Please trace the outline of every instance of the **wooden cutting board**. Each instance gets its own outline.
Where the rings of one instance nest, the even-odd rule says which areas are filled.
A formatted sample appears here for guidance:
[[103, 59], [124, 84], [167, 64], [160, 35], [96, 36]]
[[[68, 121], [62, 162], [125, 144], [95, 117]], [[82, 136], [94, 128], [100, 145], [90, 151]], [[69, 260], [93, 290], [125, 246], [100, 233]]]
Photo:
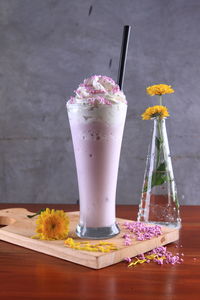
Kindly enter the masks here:
[[[144, 253], [160, 246], [170, 243], [179, 239], [179, 230], [177, 229], [162, 227], [162, 235], [155, 237], [150, 240], [140, 241], [133, 240], [132, 246], [124, 246], [124, 240], [122, 237], [126, 231], [123, 225], [125, 221], [129, 221], [131, 220], [117, 219], [121, 231], [119, 235], [111, 239], [105, 240], [117, 244], [118, 250], [107, 253], [97, 252], [93, 252], [71, 249], [64, 246], [64, 241], [46, 241], [33, 239], [31, 238], [35, 233], [35, 226], [36, 217], [30, 219], [26, 216], [33, 214], [33, 213], [23, 208], [12, 208], [10, 209], [0, 210], [0, 225], [8, 225], [0, 229], [0, 240], [1, 240], [27, 248], [53, 256], [91, 268], [96, 269], [100, 269], [122, 261], [123, 261], [125, 257], [133, 257], [139, 254]], [[69, 237], [73, 237], [77, 241], [81, 240], [76, 236], [75, 231], [76, 226], [79, 220], [79, 212], [70, 212], [68, 213], [70, 220], [70, 228]], [[96, 239], [94, 243], [98, 242]]]

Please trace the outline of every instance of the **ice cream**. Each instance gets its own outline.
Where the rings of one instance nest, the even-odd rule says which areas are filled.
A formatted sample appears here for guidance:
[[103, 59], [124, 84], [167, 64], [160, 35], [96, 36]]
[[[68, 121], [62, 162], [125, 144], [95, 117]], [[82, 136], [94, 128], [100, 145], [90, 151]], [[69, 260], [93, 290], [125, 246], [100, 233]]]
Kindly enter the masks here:
[[[103, 238], [111, 236], [119, 232], [115, 222], [115, 206], [116, 190], [120, 152], [127, 107], [126, 99], [124, 93], [120, 90], [118, 85], [110, 78], [105, 76], [96, 75], [84, 80], [75, 92], [75, 96], [70, 99], [67, 103], [68, 114], [71, 130], [75, 156], [78, 179], [80, 206], [80, 223], [77, 230], [79, 236], [86, 237], [99, 238]], [[99, 235], [94, 237], [93, 234]]]

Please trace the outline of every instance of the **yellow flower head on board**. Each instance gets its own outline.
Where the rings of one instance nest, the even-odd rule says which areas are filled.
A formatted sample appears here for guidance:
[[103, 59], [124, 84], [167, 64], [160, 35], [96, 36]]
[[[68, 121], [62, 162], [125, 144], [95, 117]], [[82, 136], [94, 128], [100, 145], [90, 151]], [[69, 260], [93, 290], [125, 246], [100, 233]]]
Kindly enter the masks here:
[[172, 89], [171, 85], [161, 84], [157, 84], [159, 85], [154, 85], [147, 87], [146, 92], [151, 96], [158, 95], [162, 96], [161, 95], [174, 93], [174, 89]]
[[32, 238], [38, 238], [44, 240], [59, 240], [64, 239], [68, 236], [69, 228], [69, 218], [66, 213], [62, 210], [57, 210], [46, 208], [46, 210], [42, 212], [41, 213], [38, 217], [36, 221], [36, 231], [37, 235]]
[[167, 107], [161, 105], [158, 105], [154, 106], [147, 108], [143, 114], [141, 115], [143, 120], [149, 120], [153, 118], [157, 118], [161, 119], [165, 118], [169, 116], [169, 111], [168, 113]]

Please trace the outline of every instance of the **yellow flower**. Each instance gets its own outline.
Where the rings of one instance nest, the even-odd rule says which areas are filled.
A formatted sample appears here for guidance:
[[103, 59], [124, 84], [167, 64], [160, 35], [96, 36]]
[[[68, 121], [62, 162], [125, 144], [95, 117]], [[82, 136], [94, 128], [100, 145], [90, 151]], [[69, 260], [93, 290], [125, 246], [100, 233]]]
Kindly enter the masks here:
[[169, 111], [168, 113], [167, 107], [159, 105], [158, 105], [151, 107], [147, 108], [143, 114], [141, 115], [143, 120], [149, 120], [153, 118], [158, 117], [160, 119], [162, 119], [169, 116]]
[[172, 85], [161, 84], [157, 84], [159, 85], [154, 85], [147, 87], [146, 92], [151, 96], [158, 95], [169, 94], [174, 93], [174, 91], [171, 86]]
[[62, 210], [57, 210], [46, 208], [46, 210], [42, 212], [41, 213], [38, 217], [36, 221], [36, 231], [37, 235], [32, 238], [38, 238], [44, 240], [55, 240], [64, 239], [67, 237], [69, 230], [69, 219], [65, 212]]

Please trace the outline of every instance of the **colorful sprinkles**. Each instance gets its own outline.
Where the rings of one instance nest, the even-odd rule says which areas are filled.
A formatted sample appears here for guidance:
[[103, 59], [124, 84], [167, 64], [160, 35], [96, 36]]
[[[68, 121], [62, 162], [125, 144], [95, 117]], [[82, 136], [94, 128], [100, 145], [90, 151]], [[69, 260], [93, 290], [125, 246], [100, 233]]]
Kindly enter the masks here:
[[132, 259], [128, 257], [124, 259], [126, 260], [124, 261], [128, 262], [128, 267], [130, 267], [134, 266], [138, 264], [146, 263], [150, 263], [152, 261], [160, 265], [166, 264], [170, 264], [173, 265], [182, 263], [184, 261], [182, 257], [185, 254], [181, 253], [182, 254], [177, 253], [174, 255], [169, 251], [168, 251], [166, 247], [158, 247], [144, 254], [141, 254], [131, 260]]
[[162, 234], [161, 227], [162, 226], [156, 225], [150, 225], [140, 222], [132, 221], [134, 222], [126, 222], [123, 224], [128, 233], [124, 234], [123, 237], [125, 239], [124, 244], [127, 246], [131, 245], [132, 241], [132, 239], [135, 239], [139, 241], [148, 240], [154, 237], [157, 237]]
[[[128, 268], [134, 266], [138, 264], [154, 262], [160, 265], [167, 264], [179, 264], [183, 262], [183, 258], [181, 257], [185, 255], [182, 252], [181, 254], [177, 253], [174, 255], [169, 251], [168, 251], [166, 247], [158, 247], [144, 254], [141, 254], [136, 257], [132, 260], [129, 256], [124, 259], [128, 264]], [[151, 239], [151, 238], [160, 236], [162, 233], [161, 226], [157, 225], [150, 225], [140, 222], [132, 221], [134, 222], [126, 222], [123, 224], [124, 226], [127, 231], [128, 232], [123, 235], [124, 241], [124, 246], [128, 246], [132, 244], [132, 239], [135, 239], [139, 241], [142, 241]]]

